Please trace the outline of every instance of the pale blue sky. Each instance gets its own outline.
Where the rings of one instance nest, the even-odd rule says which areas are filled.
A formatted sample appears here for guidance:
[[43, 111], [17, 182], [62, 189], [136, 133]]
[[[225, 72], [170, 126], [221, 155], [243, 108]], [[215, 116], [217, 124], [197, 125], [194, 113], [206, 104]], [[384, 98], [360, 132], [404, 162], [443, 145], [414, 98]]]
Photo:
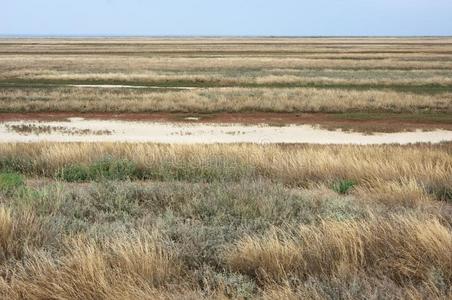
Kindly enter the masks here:
[[25, 34], [40, 35], [286, 35], [307, 36], [322, 35], [452, 35], [452, 0], [292, 0], [238, 0], [212, 1], [204, 0], [174, 0], [156, 1], [134, 0], [0, 0], [0, 34], [7, 35]]

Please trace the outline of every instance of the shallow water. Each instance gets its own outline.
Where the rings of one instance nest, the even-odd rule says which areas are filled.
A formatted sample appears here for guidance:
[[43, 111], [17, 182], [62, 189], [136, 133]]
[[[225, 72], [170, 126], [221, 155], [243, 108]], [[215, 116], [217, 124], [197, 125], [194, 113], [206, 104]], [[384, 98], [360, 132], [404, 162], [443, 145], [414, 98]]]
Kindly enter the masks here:
[[57, 142], [138, 142], [175, 143], [181, 144], [186, 143], [302, 143], [325, 144], [378, 144], [395, 143], [404, 144], [422, 142], [437, 143], [443, 141], [452, 141], [452, 131], [440, 130], [426, 132], [422, 131], [390, 133], [375, 133], [371, 135], [354, 132], [332, 131], [309, 125], [291, 125], [279, 127], [264, 125], [219, 124], [199, 123], [167, 123], [136, 121], [100, 120], [77, 118], [71, 118], [66, 121], [9, 121], [0, 123], [0, 142], [4, 143], [15, 142], [39, 142], [44, 141]]

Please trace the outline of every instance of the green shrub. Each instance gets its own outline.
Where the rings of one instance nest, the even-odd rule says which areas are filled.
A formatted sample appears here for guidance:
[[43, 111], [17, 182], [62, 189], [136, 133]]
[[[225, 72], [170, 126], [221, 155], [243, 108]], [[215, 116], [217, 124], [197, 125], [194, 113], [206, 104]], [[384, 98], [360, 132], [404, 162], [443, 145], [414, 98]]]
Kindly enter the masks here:
[[122, 180], [138, 178], [138, 170], [136, 165], [134, 162], [127, 160], [122, 160], [114, 159], [110, 157], [107, 157], [89, 166], [89, 172], [90, 178], [96, 180], [100, 179], [117, 180]]
[[23, 177], [19, 174], [15, 173], [0, 173], [0, 191], [4, 193], [9, 193], [24, 185], [24, 181]]
[[88, 180], [89, 178], [88, 168], [84, 166], [78, 165], [72, 165], [64, 167], [57, 176], [59, 178], [65, 181], [70, 182], [82, 182]]
[[436, 199], [450, 203], [452, 203], [452, 187], [446, 186], [438, 186], [434, 187], [428, 187], [427, 190], [429, 192], [436, 197]]
[[100, 160], [89, 166], [75, 165], [65, 166], [57, 175], [57, 177], [65, 181], [72, 182], [80, 182], [92, 180], [102, 180], [100, 179], [115, 180], [140, 179], [142, 176], [135, 163], [127, 160], [119, 160], [108, 157], [107, 158]]
[[333, 184], [333, 185], [332, 189], [338, 193], [341, 194], [346, 194], [354, 187], [356, 183], [354, 181], [350, 180], [342, 180]]
[[147, 179], [165, 180], [163, 181], [171, 180], [195, 182], [233, 181], [239, 181], [244, 178], [255, 176], [256, 170], [254, 167], [246, 165], [237, 160], [224, 158], [225, 157], [215, 157], [200, 163], [174, 163], [166, 161], [162, 161], [161, 163], [142, 171], [143, 177]]
[[32, 172], [34, 168], [32, 159], [27, 158], [23, 158], [6, 156], [1, 158], [0, 159], [0, 170], [5, 172], [9, 172], [13, 173], [16, 172], [24, 174], [24, 173], [28, 173]]

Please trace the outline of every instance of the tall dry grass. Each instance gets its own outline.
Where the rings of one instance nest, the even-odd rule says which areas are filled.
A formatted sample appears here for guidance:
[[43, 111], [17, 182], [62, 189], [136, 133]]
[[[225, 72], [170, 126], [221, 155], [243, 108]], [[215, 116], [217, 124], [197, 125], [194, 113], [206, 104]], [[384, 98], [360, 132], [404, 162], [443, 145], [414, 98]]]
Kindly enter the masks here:
[[[54, 227], [61, 225], [58, 243], [34, 244], [22, 257], [13, 257], [0, 261], [0, 296], [7, 299], [200, 299], [273, 297], [325, 299], [367, 297], [399, 299], [414, 298], [448, 298], [451, 278], [450, 267], [451, 227], [438, 219], [441, 208], [432, 201], [428, 210], [423, 206], [407, 207], [402, 203], [363, 202], [355, 195], [338, 195], [323, 189], [298, 190], [286, 188], [268, 181], [245, 181], [239, 184], [224, 183], [196, 184], [169, 182], [138, 183], [122, 182], [86, 184], [56, 184], [52, 190], [46, 185], [31, 189], [31, 200], [20, 193], [8, 198], [9, 208], [0, 211], [6, 223], [28, 227], [26, 222], [14, 220], [11, 216], [24, 210], [23, 205], [39, 214], [38, 221], [53, 220]], [[55, 197], [64, 190], [63, 203], [55, 203]], [[11, 226], [3, 226], [2, 232], [10, 232]], [[49, 235], [48, 229], [43, 229], [40, 235]], [[22, 239], [30, 236], [21, 234], [14, 237]]]
[[[1, 294], [9, 299], [45, 299], [49, 296], [53, 299], [143, 299], [166, 298], [162, 287], [170, 284], [182, 276], [182, 269], [175, 250], [163, 244], [162, 240], [158, 236], [145, 233], [137, 233], [120, 237], [113, 237], [105, 241], [96, 241], [80, 237], [70, 239], [67, 243], [63, 256], [58, 260], [44, 253], [36, 253], [25, 260], [23, 265], [19, 265], [8, 271], [12, 274], [7, 283], [3, 278], [0, 286]], [[169, 286], [166, 293], [171, 294]]]
[[[172, 146], [141, 144], [10, 144], [1, 148], [1, 173], [6, 166], [31, 175], [23, 183], [0, 193], [0, 299], [217, 299], [234, 298], [343, 299], [370, 298], [403, 299], [447, 299], [451, 297], [452, 263], [450, 253], [452, 238], [450, 202], [437, 200], [427, 188], [428, 178], [441, 182], [450, 175], [451, 144], [365, 147], [351, 146], [266, 146], [248, 145]], [[109, 161], [125, 161], [144, 167], [152, 174], [167, 174], [154, 181], [121, 181], [104, 178], [96, 182], [69, 183], [41, 177], [53, 168], [94, 163], [98, 169], [109, 165], [96, 164], [96, 158], [104, 159], [106, 154]], [[339, 170], [348, 176], [358, 176], [357, 185], [344, 194], [335, 191], [330, 181]], [[354, 158], [344, 162], [351, 166], [351, 173], [346, 172], [347, 165], [332, 163], [346, 154]], [[387, 172], [371, 173], [390, 165], [392, 169]], [[296, 161], [302, 158], [311, 165], [299, 165]], [[450, 180], [442, 187], [450, 188]]]
[[429, 283], [435, 287], [435, 273], [441, 274], [449, 286], [452, 281], [452, 257], [450, 253], [452, 246], [452, 230], [437, 219], [421, 220], [406, 217], [398, 218], [377, 218], [360, 221], [338, 222], [327, 221], [317, 226], [302, 226], [294, 232], [279, 231], [275, 228], [263, 237], [248, 236], [239, 241], [235, 247], [226, 253], [226, 259], [230, 267], [235, 271], [258, 277], [261, 282], [279, 282], [290, 281], [292, 277], [305, 279], [311, 276], [327, 276], [332, 277], [369, 272], [374, 276], [381, 277], [387, 276], [399, 283], [420, 281]]
[[209, 175], [233, 179], [237, 179], [248, 176], [257, 177], [261, 176], [293, 185], [306, 185], [313, 182], [332, 182], [338, 179], [350, 179], [364, 185], [372, 186], [381, 185], [381, 181], [416, 182], [424, 189], [431, 191], [449, 190], [452, 179], [452, 156], [451, 144], [406, 146], [389, 145], [375, 146], [334, 146], [326, 146], [304, 145], [300, 146], [254, 145], [245, 144], [233, 145], [175, 145], [107, 143], [47, 143], [19, 144], [0, 144], [0, 153], [2, 168], [10, 168], [33, 175], [53, 176], [64, 167], [70, 165], [90, 165], [105, 158], [131, 161], [138, 170], [149, 171], [150, 176], [164, 172], [174, 178], [202, 178]]
[[41, 222], [34, 212], [27, 210], [21, 211], [21, 214], [13, 214], [10, 209], [0, 206], [0, 264], [11, 259], [20, 259], [27, 255], [27, 253], [51, 242], [54, 237], [51, 228], [45, 222]]

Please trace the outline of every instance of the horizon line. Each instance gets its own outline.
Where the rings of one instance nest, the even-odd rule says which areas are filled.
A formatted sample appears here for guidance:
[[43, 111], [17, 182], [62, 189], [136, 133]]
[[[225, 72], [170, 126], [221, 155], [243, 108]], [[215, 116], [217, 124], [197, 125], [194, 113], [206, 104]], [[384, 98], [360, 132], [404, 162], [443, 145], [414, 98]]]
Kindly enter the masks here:
[[409, 35], [142, 35], [128, 34], [124, 35], [108, 34], [4, 34], [0, 33], [0, 38], [443, 38], [452, 37], [452, 35], [415, 35], [417, 34]]

